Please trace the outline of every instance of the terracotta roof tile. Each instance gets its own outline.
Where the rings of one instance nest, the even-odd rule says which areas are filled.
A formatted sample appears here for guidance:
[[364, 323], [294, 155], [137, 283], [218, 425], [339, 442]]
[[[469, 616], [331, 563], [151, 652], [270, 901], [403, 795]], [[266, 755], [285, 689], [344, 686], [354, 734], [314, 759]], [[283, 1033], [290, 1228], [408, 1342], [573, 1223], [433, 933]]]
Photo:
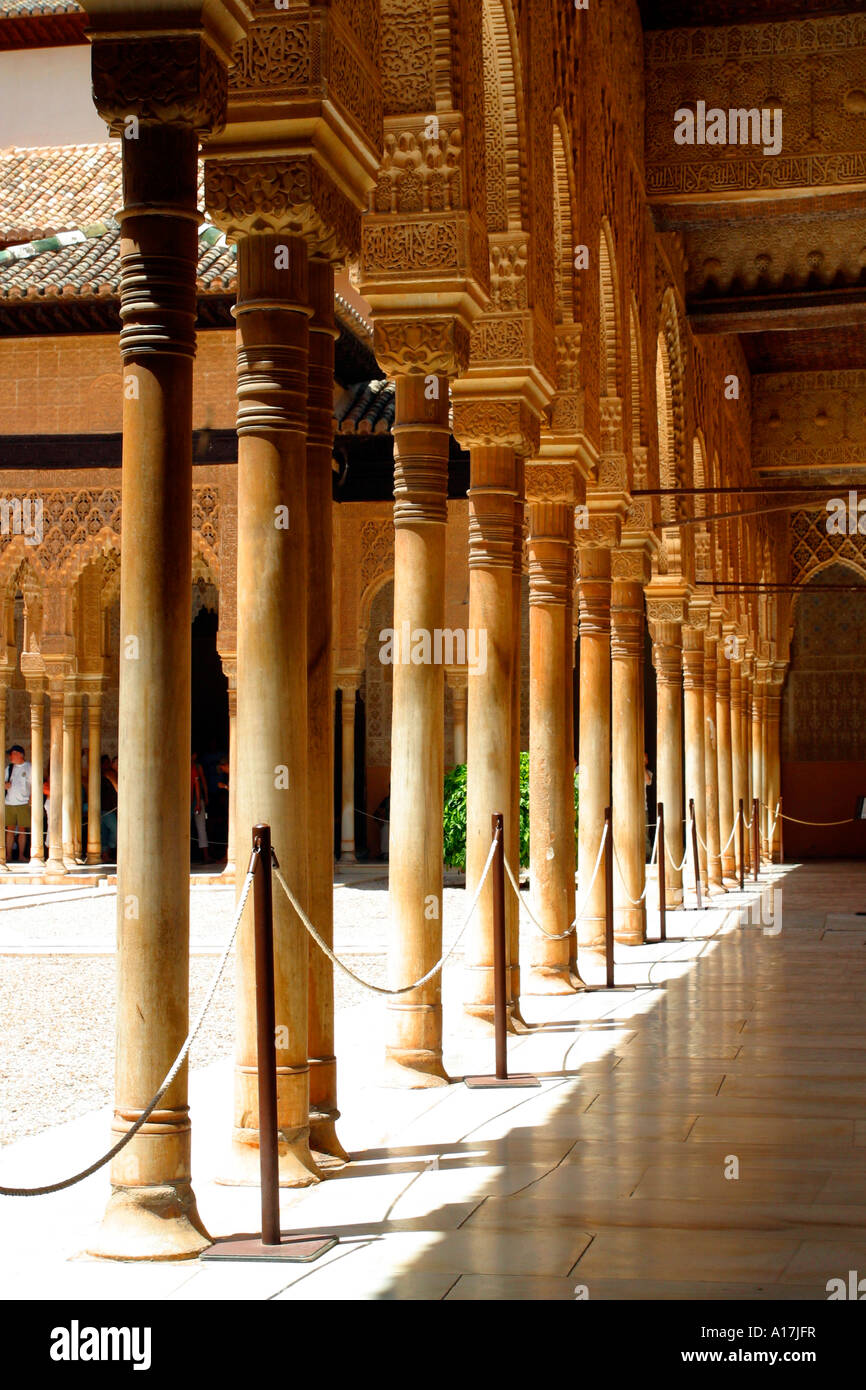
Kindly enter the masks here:
[[[77, 296], [87, 298], [118, 295], [120, 278], [119, 225], [113, 220], [0, 250], [0, 300], [15, 301]], [[235, 289], [236, 255], [215, 228], [206, 225], [199, 234], [199, 293], [225, 294]]]
[[334, 423], [335, 433], [364, 435], [369, 434], [390, 433], [394, 422], [395, 406], [395, 388], [392, 382], [383, 379], [358, 383], [338, 392], [334, 410]]
[[[30, 148], [14, 147], [0, 150], [0, 245], [31, 240], [78, 228], [89, 223], [113, 219], [122, 204], [121, 143], [115, 140], [109, 143]], [[199, 205], [203, 207], [203, 167], [199, 163]]]
[[65, 231], [115, 215], [121, 203], [121, 153], [119, 143], [26, 149], [15, 147], [0, 151], [0, 244], [27, 241]]
[[82, 6], [72, 0], [0, 0], [0, 18], [34, 16], [58, 14], [75, 13], [82, 10]]

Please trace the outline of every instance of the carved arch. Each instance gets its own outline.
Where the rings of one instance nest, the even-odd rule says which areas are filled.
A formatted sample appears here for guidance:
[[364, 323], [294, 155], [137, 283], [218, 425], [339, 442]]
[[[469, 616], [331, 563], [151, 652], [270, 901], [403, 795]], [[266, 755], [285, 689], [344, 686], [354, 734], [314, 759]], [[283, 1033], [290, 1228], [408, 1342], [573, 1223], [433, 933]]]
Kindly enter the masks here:
[[561, 107], [554, 112], [553, 133], [553, 166], [554, 234], [556, 275], [555, 325], [571, 325], [580, 323], [580, 279], [574, 267], [577, 194], [574, 166], [574, 156], [568, 127]]
[[600, 333], [600, 396], [620, 397], [620, 351], [618, 313], [619, 300], [617, 270], [612, 236], [609, 223], [605, 217], [602, 223], [599, 239]]
[[482, 18], [484, 85], [484, 112], [487, 194], [487, 233], [528, 229], [528, 198], [526, 156], [526, 126], [522, 69], [515, 21], [510, 0], [484, 0]]

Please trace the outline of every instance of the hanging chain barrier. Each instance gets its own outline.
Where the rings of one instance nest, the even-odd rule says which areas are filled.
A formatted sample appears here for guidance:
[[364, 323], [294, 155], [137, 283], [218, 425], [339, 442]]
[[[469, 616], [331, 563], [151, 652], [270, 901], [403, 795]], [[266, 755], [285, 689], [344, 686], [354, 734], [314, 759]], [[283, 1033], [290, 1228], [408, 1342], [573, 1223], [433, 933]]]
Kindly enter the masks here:
[[327, 957], [353, 981], [373, 993], [388, 997], [400, 996], [421, 987], [438, 973], [456, 949], [466, 930], [475, 910], [495, 856], [499, 836], [499, 831], [492, 839], [486, 862], [465, 919], [455, 939], [449, 948], [423, 976], [412, 983], [396, 989], [379, 986], [363, 979], [350, 969], [334, 952], [317, 931], [290, 888], [279, 866], [276, 854], [272, 850], [272, 865], [276, 879], [308, 933]]
[[532, 923], [543, 936], [551, 940], [563, 940], [572, 934], [583, 917], [589, 902], [601, 864], [608, 830], [607, 823], [603, 829], [596, 860], [589, 885], [580, 908], [576, 913], [571, 925], [562, 933], [551, 933], [545, 928], [534, 914], [520, 891], [519, 885], [507, 858], [504, 858], [505, 872], [520, 905]]
[[176, 1078], [203, 1023], [220, 982], [234, 942], [254, 878], [259, 856], [258, 851], [253, 851], [236, 910], [231, 932], [202, 1006], [175, 1060], [155, 1095], [131, 1126], [114, 1146], [87, 1168], [64, 1180], [36, 1188], [11, 1188], [0, 1185], [0, 1196], [27, 1197], [48, 1195], [71, 1187], [89, 1177], [110, 1162], [132, 1139], [145, 1124]]

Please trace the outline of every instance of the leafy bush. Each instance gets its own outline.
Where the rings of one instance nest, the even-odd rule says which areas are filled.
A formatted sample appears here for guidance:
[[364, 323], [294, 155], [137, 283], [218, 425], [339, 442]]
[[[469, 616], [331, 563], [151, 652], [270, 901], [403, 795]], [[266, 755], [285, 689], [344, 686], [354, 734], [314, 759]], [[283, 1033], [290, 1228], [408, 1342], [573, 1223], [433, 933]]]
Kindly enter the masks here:
[[[466, 802], [467, 768], [465, 763], [446, 774], [444, 785], [444, 861], [447, 866], [465, 870], [466, 856]], [[526, 868], [529, 864], [529, 754], [523, 751], [520, 755], [520, 866]], [[579, 807], [578, 776], [575, 768], [574, 779], [574, 830], [577, 837]]]

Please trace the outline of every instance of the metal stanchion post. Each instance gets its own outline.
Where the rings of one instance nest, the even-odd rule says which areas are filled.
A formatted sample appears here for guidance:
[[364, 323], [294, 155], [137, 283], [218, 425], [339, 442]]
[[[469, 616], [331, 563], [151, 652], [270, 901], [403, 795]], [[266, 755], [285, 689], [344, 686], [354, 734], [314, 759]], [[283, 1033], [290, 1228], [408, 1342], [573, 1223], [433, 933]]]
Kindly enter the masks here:
[[612, 810], [608, 806], [605, 810], [605, 824], [607, 832], [605, 846], [605, 936], [606, 988], [614, 988], [614, 914], [613, 869], [614, 856], [613, 849]]
[[739, 801], [739, 826], [738, 830], [739, 850], [739, 881], [740, 892], [744, 891], [745, 865], [745, 859], [744, 855], [745, 843], [744, 806], [742, 797]]
[[778, 810], [777, 815], [779, 830], [779, 860], [780, 864], [784, 864], [784, 831], [783, 804], [782, 796], [780, 795], [778, 803]]
[[691, 836], [697, 909], [702, 911], [702, 895], [701, 886], [700, 863], [698, 848], [694, 800], [690, 797], [689, 804], [689, 809], [691, 828]]
[[335, 1235], [282, 1236], [280, 1232], [277, 1087], [272, 876], [272, 852], [270, 828], [266, 823], [252, 827], [253, 850], [249, 868], [254, 869], [253, 896], [257, 1027], [257, 1053], [262, 1236], [218, 1241], [200, 1256], [202, 1260], [311, 1262], [339, 1243]]
[[666, 879], [664, 817], [664, 807], [660, 801], [657, 805], [657, 844], [658, 848], [657, 861], [659, 904], [659, 919], [660, 941], [666, 941]]
[[463, 1079], [467, 1087], [481, 1089], [540, 1086], [539, 1078], [526, 1074], [509, 1075], [507, 1061], [507, 998], [504, 842], [504, 816], [500, 813], [493, 813], [491, 820], [492, 834], [497, 844], [491, 866], [493, 916], [495, 1076], [468, 1076]]
[[758, 881], [760, 858], [759, 804], [758, 798], [753, 798], [752, 809], [753, 869], [753, 877], [754, 881]]

